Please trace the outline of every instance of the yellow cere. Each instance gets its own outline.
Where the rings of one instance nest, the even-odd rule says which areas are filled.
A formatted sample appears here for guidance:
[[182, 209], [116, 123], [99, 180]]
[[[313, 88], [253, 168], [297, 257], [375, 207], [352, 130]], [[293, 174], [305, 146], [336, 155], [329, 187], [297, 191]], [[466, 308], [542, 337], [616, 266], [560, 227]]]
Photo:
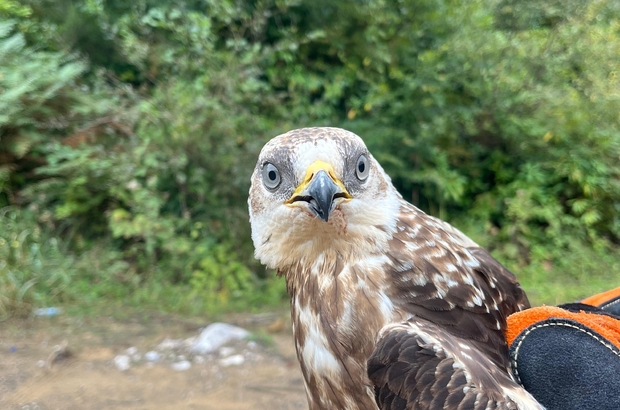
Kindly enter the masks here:
[[304, 179], [301, 184], [297, 187], [292, 195], [285, 203], [290, 204], [294, 202], [294, 198], [298, 196], [302, 196], [305, 190], [307, 189], [315, 174], [322, 170], [324, 170], [341, 190], [345, 195], [347, 200], [353, 198], [348, 192], [345, 187], [343, 183], [336, 177], [333, 166], [326, 162], [321, 160], [317, 160], [308, 167], [306, 171]]

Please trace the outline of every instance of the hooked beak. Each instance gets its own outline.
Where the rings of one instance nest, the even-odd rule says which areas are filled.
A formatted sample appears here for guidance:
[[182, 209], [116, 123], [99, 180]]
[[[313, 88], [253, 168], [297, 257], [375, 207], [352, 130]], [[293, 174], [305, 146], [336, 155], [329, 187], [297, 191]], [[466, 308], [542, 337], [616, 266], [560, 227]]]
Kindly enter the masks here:
[[310, 210], [325, 222], [328, 222], [329, 216], [335, 206], [335, 199], [340, 198], [351, 199], [352, 197], [348, 192], [341, 181], [336, 177], [332, 166], [325, 162], [318, 160], [307, 168], [305, 177], [302, 183], [298, 186], [293, 194], [285, 203], [291, 206], [298, 206], [307, 203]]

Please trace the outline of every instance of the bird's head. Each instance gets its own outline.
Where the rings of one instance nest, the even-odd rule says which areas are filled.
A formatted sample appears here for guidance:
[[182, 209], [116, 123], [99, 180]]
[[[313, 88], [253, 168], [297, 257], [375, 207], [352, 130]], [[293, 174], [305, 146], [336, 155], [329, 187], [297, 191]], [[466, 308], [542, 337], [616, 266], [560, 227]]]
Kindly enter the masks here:
[[380, 250], [385, 246], [395, 228], [400, 196], [392, 185], [390, 179], [368, 150], [360, 137], [346, 130], [335, 128], [307, 128], [290, 131], [274, 138], [265, 145], [261, 152], [252, 176], [249, 203], [250, 219], [256, 256], [270, 268], [283, 268], [302, 261], [311, 262], [325, 251], [333, 251], [345, 258], [354, 258]]

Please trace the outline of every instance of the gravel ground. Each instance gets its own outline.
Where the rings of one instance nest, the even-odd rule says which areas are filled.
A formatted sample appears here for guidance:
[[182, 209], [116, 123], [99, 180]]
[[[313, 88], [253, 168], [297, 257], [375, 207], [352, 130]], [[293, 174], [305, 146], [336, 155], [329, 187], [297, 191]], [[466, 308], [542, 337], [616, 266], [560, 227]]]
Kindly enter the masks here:
[[14, 410], [122, 409], [127, 410], [208, 409], [255, 409], [278, 410], [307, 408], [301, 375], [295, 355], [290, 326], [284, 315], [237, 315], [228, 321], [261, 336], [254, 339], [228, 342], [209, 353], [197, 354], [191, 348], [207, 323], [157, 314], [148, 318], [119, 320], [108, 317], [83, 319], [60, 316], [52, 318], [37, 318], [0, 323], [0, 408]]

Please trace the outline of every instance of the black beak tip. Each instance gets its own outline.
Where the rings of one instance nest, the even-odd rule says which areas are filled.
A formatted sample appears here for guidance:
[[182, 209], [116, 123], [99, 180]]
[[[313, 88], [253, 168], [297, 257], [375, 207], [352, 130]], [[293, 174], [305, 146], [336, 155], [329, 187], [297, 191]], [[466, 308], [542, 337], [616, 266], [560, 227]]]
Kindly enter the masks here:
[[333, 209], [335, 196], [339, 191], [338, 187], [325, 171], [319, 171], [314, 177], [312, 182], [308, 189], [308, 192], [311, 197], [310, 208], [319, 218], [325, 222], [328, 222], [329, 216]]
[[328, 222], [329, 216], [329, 211], [325, 212], [325, 210], [318, 205], [314, 200], [310, 205], [310, 208], [313, 213], [324, 222]]

